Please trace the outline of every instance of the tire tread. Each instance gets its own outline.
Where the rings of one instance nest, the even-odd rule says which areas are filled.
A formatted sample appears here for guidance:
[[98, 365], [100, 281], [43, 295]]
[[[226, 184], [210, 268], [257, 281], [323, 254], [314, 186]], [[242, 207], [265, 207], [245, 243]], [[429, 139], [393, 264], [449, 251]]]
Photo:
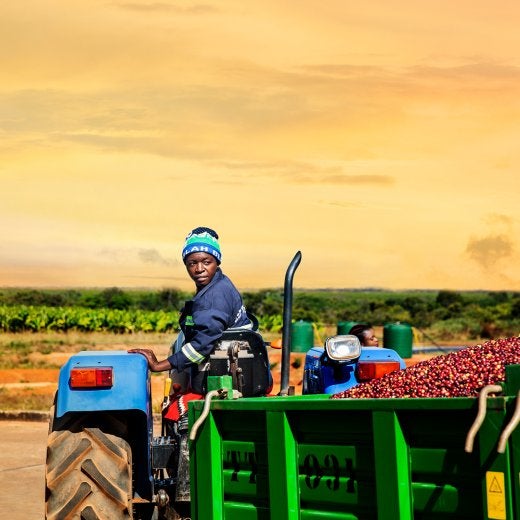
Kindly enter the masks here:
[[[88, 422], [76, 418], [62, 425], [60, 431], [52, 431], [48, 438], [46, 480], [46, 520], [129, 520], [133, 518], [132, 503], [132, 459], [130, 446], [124, 436], [126, 428], [123, 422], [112, 416], [103, 415], [97, 418], [89, 417]], [[103, 428], [93, 427], [92, 424], [100, 424]]]

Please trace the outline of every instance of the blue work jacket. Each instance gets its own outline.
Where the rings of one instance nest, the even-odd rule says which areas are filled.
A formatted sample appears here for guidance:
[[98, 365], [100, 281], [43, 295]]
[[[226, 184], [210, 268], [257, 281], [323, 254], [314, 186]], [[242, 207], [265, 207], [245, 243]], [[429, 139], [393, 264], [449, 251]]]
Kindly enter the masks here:
[[208, 358], [224, 330], [231, 328], [248, 327], [252, 325], [248, 317], [240, 294], [228, 277], [218, 268], [211, 282], [197, 293], [193, 299], [186, 302], [181, 312], [179, 323], [185, 338], [184, 344], [179, 351], [172, 354], [168, 359], [173, 368], [180, 372], [190, 365], [199, 365]]

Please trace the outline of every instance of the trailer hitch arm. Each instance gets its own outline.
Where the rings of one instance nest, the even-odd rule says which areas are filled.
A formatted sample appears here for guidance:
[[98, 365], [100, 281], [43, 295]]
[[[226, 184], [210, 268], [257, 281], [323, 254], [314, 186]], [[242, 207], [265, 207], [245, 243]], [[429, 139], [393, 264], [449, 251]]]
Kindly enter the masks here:
[[520, 390], [517, 395], [516, 401], [516, 405], [515, 410], [510, 421], [506, 426], [503, 431], [500, 437], [497, 449], [498, 453], [504, 453], [506, 448], [507, 441], [509, 437], [520, 422]]
[[483, 388], [479, 394], [478, 408], [478, 412], [474, 422], [467, 434], [465, 446], [465, 451], [470, 454], [473, 450], [474, 440], [485, 418], [487, 407], [486, 401], [488, 396], [493, 393], [493, 394], [502, 392], [502, 387], [498, 385], [488, 385]]

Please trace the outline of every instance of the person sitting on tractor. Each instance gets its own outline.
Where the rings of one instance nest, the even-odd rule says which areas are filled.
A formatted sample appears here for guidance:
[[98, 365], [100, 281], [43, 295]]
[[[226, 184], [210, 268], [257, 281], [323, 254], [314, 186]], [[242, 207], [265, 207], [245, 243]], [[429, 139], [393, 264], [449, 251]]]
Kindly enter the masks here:
[[368, 324], [356, 324], [350, 329], [349, 334], [356, 336], [360, 340], [361, 346], [365, 346], [378, 347], [379, 345], [378, 339], [375, 334], [374, 330], [372, 326]]
[[222, 256], [217, 233], [208, 227], [197, 227], [188, 234], [182, 251], [182, 257], [188, 273], [196, 287], [195, 297], [185, 303], [180, 315], [179, 324], [184, 337], [180, 337], [174, 352], [164, 360], [159, 361], [151, 349], [132, 349], [127, 352], [143, 354], [148, 361], [149, 369], [153, 372], [172, 370], [181, 373], [188, 369], [190, 373], [190, 391], [205, 395], [209, 356], [225, 330], [232, 328], [253, 329], [253, 324], [247, 314], [241, 295], [232, 282], [222, 271], [220, 267]]
[[188, 273], [195, 284], [196, 293], [192, 300], [186, 301], [179, 317], [179, 323], [181, 330], [172, 348], [172, 352], [166, 359], [159, 361], [151, 349], [130, 349], [128, 353], [137, 353], [146, 357], [151, 372], [170, 371], [171, 380], [181, 380], [188, 371], [188, 385], [184, 389], [180, 383], [172, 384], [172, 391], [162, 404], [163, 431], [178, 438], [177, 484], [175, 490], [175, 503], [190, 503], [190, 489], [188, 437], [188, 421], [187, 414], [189, 401], [203, 398], [207, 391], [207, 377], [210, 367], [209, 359], [225, 330], [232, 329], [253, 329], [254, 325], [247, 313], [240, 294], [231, 281], [220, 269], [220, 265], [222, 257], [217, 233], [208, 227], [197, 227], [188, 234], [182, 252], [182, 258]]

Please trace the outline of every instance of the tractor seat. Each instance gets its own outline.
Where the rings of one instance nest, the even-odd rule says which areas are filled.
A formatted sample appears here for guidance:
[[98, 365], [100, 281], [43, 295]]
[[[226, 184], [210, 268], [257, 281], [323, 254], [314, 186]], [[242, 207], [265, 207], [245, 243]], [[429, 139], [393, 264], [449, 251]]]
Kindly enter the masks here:
[[254, 330], [242, 329], [227, 329], [222, 335], [214, 351], [210, 356], [209, 376], [215, 376], [232, 375], [233, 388], [239, 391], [244, 397], [264, 396], [270, 392], [272, 385], [272, 378], [266, 345], [261, 335]]

